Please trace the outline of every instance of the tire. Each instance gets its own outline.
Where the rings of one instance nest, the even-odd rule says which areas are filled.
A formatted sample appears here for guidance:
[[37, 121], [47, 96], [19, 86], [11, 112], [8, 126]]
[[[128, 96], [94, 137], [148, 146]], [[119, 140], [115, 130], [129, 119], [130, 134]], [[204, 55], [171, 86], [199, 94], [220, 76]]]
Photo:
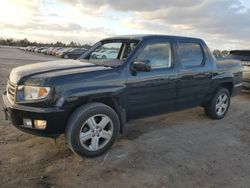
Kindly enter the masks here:
[[207, 105], [205, 105], [204, 109], [207, 116], [213, 119], [220, 119], [224, 118], [227, 113], [230, 106], [231, 101], [230, 96], [231, 98], [229, 90], [225, 88], [219, 88], [214, 95], [210, 101]]
[[94, 157], [99, 156], [105, 153], [114, 143], [118, 135], [120, 126], [120, 122], [117, 113], [113, 109], [106, 105], [101, 103], [91, 103], [84, 105], [77, 109], [70, 117], [66, 126], [65, 135], [66, 141], [72, 151], [77, 154], [81, 156], [88, 157]]
[[63, 57], [65, 58], [63, 59], [68, 59], [69, 58], [67, 54], [66, 53]]
[[103, 54], [102, 59], [106, 59], [106, 56], [104, 55]]

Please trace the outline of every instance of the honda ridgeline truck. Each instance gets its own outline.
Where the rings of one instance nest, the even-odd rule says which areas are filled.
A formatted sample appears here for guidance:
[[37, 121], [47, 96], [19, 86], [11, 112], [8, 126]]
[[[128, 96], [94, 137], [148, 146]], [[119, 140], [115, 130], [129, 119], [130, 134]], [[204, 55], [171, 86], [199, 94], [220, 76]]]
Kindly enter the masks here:
[[[130, 120], [198, 106], [204, 107], [206, 114], [213, 119], [222, 119], [226, 114], [230, 105], [230, 98], [241, 90], [242, 84], [242, 68], [240, 63], [234, 60], [216, 61], [203, 40], [194, 38], [158, 35], [130, 35], [105, 39], [95, 44], [89, 49], [77, 60], [62, 60], [39, 63], [14, 68], [9, 75], [7, 83], [7, 88], [3, 95], [5, 118], [10, 120], [15, 127], [25, 132], [42, 136], [55, 137], [64, 133], [68, 145], [72, 151], [82, 156], [91, 157], [100, 155], [107, 151], [113, 144], [118, 134], [122, 132], [126, 122]], [[110, 50], [115, 51], [117, 55], [107, 56], [97, 56], [92, 54], [105, 54]]]

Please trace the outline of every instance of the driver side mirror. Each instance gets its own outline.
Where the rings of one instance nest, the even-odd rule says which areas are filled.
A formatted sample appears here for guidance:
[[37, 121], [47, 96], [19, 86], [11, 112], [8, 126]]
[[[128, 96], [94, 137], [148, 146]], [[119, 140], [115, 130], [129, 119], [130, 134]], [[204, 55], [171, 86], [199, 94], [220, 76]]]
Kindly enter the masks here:
[[132, 65], [132, 71], [145, 72], [150, 72], [151, 70], [151, 65], [149, 60], [141, 61], [137, 61], [137, 60], [133, 62]]

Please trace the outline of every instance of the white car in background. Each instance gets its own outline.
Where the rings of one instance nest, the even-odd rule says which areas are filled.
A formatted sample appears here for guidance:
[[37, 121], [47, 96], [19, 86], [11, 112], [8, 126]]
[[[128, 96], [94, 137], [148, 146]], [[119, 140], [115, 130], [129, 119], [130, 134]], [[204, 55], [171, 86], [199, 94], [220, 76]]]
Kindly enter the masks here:
[[116, 59], [118, 55], [118, 51], [116, 50], [106, 50], [104, 49], [98, 52], [93, 52], [91, 56], [93, 57], [91, 58], [98, 59]]

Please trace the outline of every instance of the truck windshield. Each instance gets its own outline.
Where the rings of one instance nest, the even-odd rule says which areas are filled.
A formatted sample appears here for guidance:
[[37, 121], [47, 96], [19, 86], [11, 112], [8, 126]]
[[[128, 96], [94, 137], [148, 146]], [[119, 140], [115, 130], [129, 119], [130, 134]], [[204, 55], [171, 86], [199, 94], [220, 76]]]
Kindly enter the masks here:
[[137, 40], [105, 40], [107, 41], [102, 41], [97, 43], [94, 45], [82, 55], [79, 59], [87, 60], [91, 62], [92, 63], [101, 65], [106, 66], [117, 67], [122, 65], [124, 61], [128, 58], [131, 53], [136, 47], [139, 41]]

